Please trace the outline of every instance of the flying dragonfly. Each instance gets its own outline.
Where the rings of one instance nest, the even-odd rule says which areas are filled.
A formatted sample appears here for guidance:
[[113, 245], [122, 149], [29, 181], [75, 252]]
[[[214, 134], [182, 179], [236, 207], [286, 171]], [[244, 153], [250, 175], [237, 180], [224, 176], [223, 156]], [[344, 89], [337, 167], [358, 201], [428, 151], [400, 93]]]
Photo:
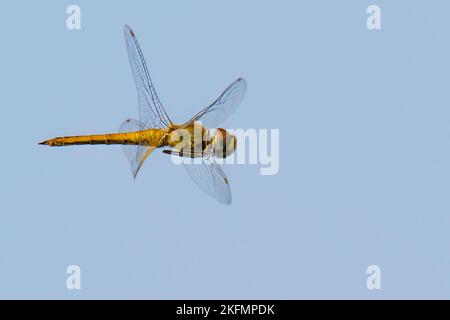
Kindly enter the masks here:
[[162, 153], [185, 158], [194, 158], [201, 163], [182, 161], [183, 165], [191, 178], [200, 189], [223, 204], [229, 205], [231, 201], [231, 193], [228, 179], [215, 159], [230, 156], [236, 149], [236, 137], [225, 129], [219, 128], [212, 132], [207, 128], [215, 128], [235, 111], [244, 97], [247, 87], [246, 81], [241, 77], [236, 80], [215, 100], [209, 105], [201, 110], [188, 121], [181, 125], [173, 123], [164, 108], [157, 94], [153, 84], [141, 49], [135, 34], [129, 26], [125, 25], [124, 32], [127, 51], [137, 90], [139, 113], [139, 120], [128, 119], [123, 122], [118, 133], [58, 137], [41, 142], [40, 144], [54, 147], [58, 146], [110, 144], [120, 144], [131, 166], [133, 177], [137, 176], [144, 162], [152, 152], [159, 148], [163, 149]]

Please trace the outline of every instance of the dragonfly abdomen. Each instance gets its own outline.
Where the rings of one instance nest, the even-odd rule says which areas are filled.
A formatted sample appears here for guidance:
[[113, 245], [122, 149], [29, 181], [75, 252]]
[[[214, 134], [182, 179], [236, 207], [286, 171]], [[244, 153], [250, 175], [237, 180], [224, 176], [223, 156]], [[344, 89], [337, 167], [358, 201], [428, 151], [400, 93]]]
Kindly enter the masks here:
[[42, 145], [57, 146], [84, 145], [96, 145], [100, 144], [107, 145], [115, 144], [128, 145], [142, 145], [160, 147], [160, 142], [165, 133], [163, 130], [152, 129], [140, 131], [125, 133], [102, 134], [92, 135], [58, 137], [41, 142]]

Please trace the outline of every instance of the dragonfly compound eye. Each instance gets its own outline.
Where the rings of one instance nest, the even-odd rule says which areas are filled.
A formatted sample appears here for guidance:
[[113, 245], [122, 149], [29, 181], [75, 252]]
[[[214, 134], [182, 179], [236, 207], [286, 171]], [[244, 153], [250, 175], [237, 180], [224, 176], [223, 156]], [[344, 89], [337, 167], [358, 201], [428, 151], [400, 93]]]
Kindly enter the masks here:
[[235, 151], [236, 147], [236, 137], [232, 134], [228, 133], [225, 129], [219, 128], [218, 128], [216, 132], [213, 141], [214, 139], [214, 148], [216, 157], [220, 157], [224, 158], [230, 155]]

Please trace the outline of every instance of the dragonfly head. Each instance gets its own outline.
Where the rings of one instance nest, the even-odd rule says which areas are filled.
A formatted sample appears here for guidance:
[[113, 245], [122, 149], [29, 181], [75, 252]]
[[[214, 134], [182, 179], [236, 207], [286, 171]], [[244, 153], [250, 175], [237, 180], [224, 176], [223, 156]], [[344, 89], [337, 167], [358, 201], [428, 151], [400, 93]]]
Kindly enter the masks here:
[[211, 141], [212, 145], [214, 149], [215, 156], [225, 158], [235, 152], [236, 148], [236, 142], [237, 144], [236, 136], [230, 133], [226, 130], [222, 128], [218, 128], [213, 135]]

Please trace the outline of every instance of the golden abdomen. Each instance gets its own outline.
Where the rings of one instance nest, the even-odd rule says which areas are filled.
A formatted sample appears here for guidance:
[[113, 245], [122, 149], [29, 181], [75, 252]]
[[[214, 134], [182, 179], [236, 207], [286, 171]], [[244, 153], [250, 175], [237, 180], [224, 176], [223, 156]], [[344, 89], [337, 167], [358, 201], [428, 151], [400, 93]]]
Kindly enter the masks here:
[[74, 136], [58, 137], [41, 142], [41, 144], [52, 146], [88, 145], [104, 144], [107, 145], [115, 144], [130, 145], [140, 145], [158, 147], [167, 146], [166, 131], [161, 129], [149, 129], [140, 131], [124, 133], [102, 134], [92, 135]]

